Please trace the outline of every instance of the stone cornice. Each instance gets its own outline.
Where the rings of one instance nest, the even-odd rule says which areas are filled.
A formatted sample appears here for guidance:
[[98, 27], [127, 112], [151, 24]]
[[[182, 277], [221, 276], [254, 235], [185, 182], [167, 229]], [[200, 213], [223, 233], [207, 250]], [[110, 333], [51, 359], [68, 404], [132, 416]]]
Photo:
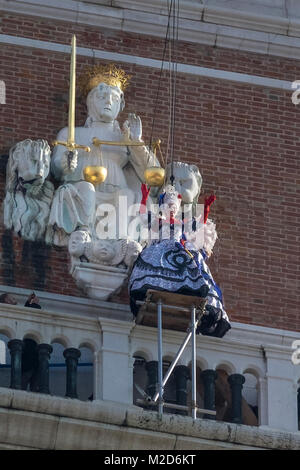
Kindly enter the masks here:
[[[240, 1], [239, 8], [224, 8], [225, 3], [208, 0], [203, 2], [197, 0], [181, 2], [179, 29], [179, 39], [200, 44], [204, 44], [233, 49], [291, 58], [300, 58], [300, 12], [299, 7], [295, 6], [290, 10], [286, 9], [282, 0], [282, 7], [275, 9], [269, 1], [260, 8], [257, 1], [253, 8]], [[93, 25], [98, 27], [161, 37], [165, 37], [167, 21], [166, 0], [126, 0], [112, 1], [98, 0], [86, 1], [66, 0], [62, 2], [58, 0], [53, 0], [47, 4], [41, 0], [0, 0], [0, 11], [27, 15], [80, 24]]]
[[[281, 354], [290, 356], [292, 352], [291, 346], [293, 341], [300, 338], [300, 333], [291, 331], [272, 328], [256, 325], [244, 324], [236, 322], [232, 322], [232, 329], [228, 332], [224, 338], [212, 338], [208, 336], [199, 335], [199, 342], [207, 349], [227, 349], [231, 351], [235, 349], [238, 351], [243, 351], [243, 355], [247, 354], [252, 355], [257, 355], [259, 351], [262, 356], [264, 354], [263, 349], [270, 351], [275, 351]], [[152, 337], [156, 343], [157, 329], [153, 327], [138, 325], [137, 324], [135, 328], [132, 332], [132, 336], [137, 337], [140, 339], [144, 338], [149, 341]], [[181, 332], [172, 330], [165, 330], [167, 333], [168, 342], [177, 345], [182, 341], [185, 336], [185, 332]]]
[[4, 319], [17, 322], [29, 322], [33, 324], [37, 324], [41, 327], [48, 325], [54, 325], [58, 324], [63, 328], [69, 327], [82, 330], [87, 329], [95, 332], [95, 326], [100, 332], [99, 324], [97, 324], [97, 319], [90, 315], [83, 314], [81, 315], [75, 313], [74, 315], [64, 312], [53, 312], [48, 310], [25, 307], [17, 305], [0, 304], [0, 320], [2, 325], [6, 323]]
[[[201, 449], [201, 445], [205, 448], [218, 449], [221, 444], [229, 448], [236, 448], [240, 445], [254, 448], [277, 449], [300, 449], [300, 437], [299, 432], [294, 433], [262, 427], [239, 425], [200, 419], [195, 421], [189, 417], [165, 414], [160, 418], [157, 412], [146, 411], [137, 407], [109, 401], [95, 401], [91, 403], [33, 393], [0, 388], [0, 410], [1, 418], [6, 425], [2, 427], [0, 434], [0, 443], [46, 449], [118, 449], [121, 441], [122, 449], [131, 449], [133, 445], [139, 445], [139, 449], [181, 449], [180, 442], [185, 441], [185, 449]], [[26, 424], [30, 424], [26, 433], [17, 431]]]
[[[64, 315], [73, 317], [82, 316], [84, 311], [84, 317], [93, 319], [93, 321], [98, 321], [99, 314], [103, 317], [118, 319], [122, 319], [124, 321], [132, 321], [133, 317], [127, 304], [122, 304], [91, 299], [84, 297], [79, 297], [64, 295], [42, 291], [35, 291], [40, 301], [43, 310], [29, 309], [33, 313], [46, 311], [50, 314]], [[11, 293], [16, 299], [19, 305], [14, 307], [10, 306], [8, 307], [24, 312], [24, 308], [22, 306], [32, 291], [23, 288], [0, 285], [0, 293], [6, 292]], [[0, 308], [4, 309], [3, 304], [0, 304]], [[25, 311], [28, 309], [26, 306]]]
[[[177, 66], [177, 72], [210, 78], [245, 84], [252, 86], [258, 86], [282, 90], [292, 90], [292, 81], [276, 79], [269, 77], [253, 75], [212, 68], [183, 64], [179, 63]], [[135, 64], [140, 66], [160, 69], [162, 64], [160, 60], [106, 51], [93, 49], [82, 47], [77, 47], [77, 56], [91, 57], [98, 59], [102, 59], [117, 62]], [[10, 45], [27, 48], [35, 48], [54, 52], [70, 54], [70, 46], [63, 44], [9, 35], [0, 34], [0, 44]], [[165, 63], [164, 66], [166, 67], [169, 65]]]

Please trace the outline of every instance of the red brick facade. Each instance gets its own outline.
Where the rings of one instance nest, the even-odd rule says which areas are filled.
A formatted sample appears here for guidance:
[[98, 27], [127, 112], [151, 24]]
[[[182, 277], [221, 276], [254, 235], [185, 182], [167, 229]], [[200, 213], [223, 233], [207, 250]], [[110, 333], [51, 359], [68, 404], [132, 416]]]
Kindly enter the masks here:
[[[290, 92], [179, 73], [177, 79], [176, 138], [176, 159], [198, 165], [203, 177], [203, 192], [215, 191], [218, 198], [211, 211], [212, 218], [216, 221], [219, 237], [210, 266], [223, 291], [230, 320], [300, 331], [299, 304], [299, 218], [297, 214], [297, 197], [299, 193], [299, 108], [292, 104]], [[67, 122], [69, 55], [61, 53], [0, 44], [0, 79], [6, 81], [6, 105], [0, 105], [0, 153], [2, 161], [0, 179], [0, 198], [4, 198], [5, 168], [5, 156], [13, 144], [26, 138], [44, 138], [51, 142], [58, 132]], [[68, 273], [68, 257], [65, 250], [24, 242], [6, 231], [1, 224], [1, 250], [0, 283], [77, 296], [82, 295]], [[69, 45], [72, 32], [76, 34], [78, 47], [86, 47], [161, 60], [164, 41], [156, 38], [107, 30], [100, 32], [97, 28], [7, 15], [2, 15], [0, 33]], [[177, 62], [292, 81], [300, 78], [300, 61], [185, 43], [179, 43]], [[122, 123], [128, 112], [135, 112], [142, 117], [144, 141], [149, 140], [159, 76], [159, 69], [119, 63], [132, 77], [131, 84], [126, 93], [126, 107], [120, 119]], [[168, 128], [168, 88], [165, 80], [161, 87], [158, 115], [155, 120], [154, 136], [166, 143]], [[85, 107], [81, 103], [77, 109], [76, 123], [82, 126], [85, 116]], [[85, 64], [92, 64], [94, 60], [78, 56], [78, 73]]]

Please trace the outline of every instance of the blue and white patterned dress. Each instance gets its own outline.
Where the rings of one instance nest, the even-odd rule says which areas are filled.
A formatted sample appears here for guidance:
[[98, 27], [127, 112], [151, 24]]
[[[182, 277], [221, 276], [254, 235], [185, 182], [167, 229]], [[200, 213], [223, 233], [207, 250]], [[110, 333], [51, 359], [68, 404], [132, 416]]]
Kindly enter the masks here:
[[179, 241], [182, 235], [181, 231], [176, 229], [173, 237], [166, 238], [159, 241], [154, 241], [141, 252], [135, 263], [130, 277], [129, 284], [130, 303], [132, 312], [136, 315], [138, 311], [137, 300], [145, 300], [147, 289], [152, 289], [207, 298], [206, 311], [202, 318], [196, 333], [201, 333], [205, 335], [221, 337], [231, 328], [228, 317], [224, 309], [222, 294], [220, 289], [214, 281], [211, 273], [206, 263], [207, 254], [204, 249], [199, 250], [195, 250], [190, 243], [186, 245], [193, 258], [187, 253]]

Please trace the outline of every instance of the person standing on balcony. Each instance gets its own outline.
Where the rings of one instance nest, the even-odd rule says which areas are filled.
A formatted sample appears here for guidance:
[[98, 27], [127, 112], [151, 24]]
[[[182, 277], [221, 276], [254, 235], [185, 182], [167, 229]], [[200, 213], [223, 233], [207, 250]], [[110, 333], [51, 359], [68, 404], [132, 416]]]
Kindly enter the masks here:
[[[24, 306], [34, 308], [41, 309], [41, 306], [40, 306], [38, 297], [36, 296], [34, 292], [28, 297], [28, 298], [25, 303]], [[8, 304], [17, 305], [17, 301], [14, 296], [10, 295], [12, 294], [5, 293], [0, 296], [0, 303], [3, 303]]]

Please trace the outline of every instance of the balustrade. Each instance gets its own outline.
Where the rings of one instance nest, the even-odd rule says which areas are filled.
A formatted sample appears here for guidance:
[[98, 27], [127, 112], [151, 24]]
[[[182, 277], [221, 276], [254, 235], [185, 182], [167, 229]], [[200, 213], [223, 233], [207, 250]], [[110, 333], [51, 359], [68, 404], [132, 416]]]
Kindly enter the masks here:
[[[1, 354], [0, 371], [7, 371], [11, 359], [10, 380], [5, 381], [8, 387], [22, 389], [22, 339], [27, 337], [35, 340], [38, 345], [39, 361], [39, 393], [52, 393], [49, 372], [52, 344], [56, 342], [63, 345], [65, 364], [60, 364], [64, 371], [59, 380], [64, 382], [64, 390], [59, 396], [78, 398], [77, 379], [81, 347], [89, 347], [94, 356], [93, 377], [93, 400], [111, 400], [129, 404], [133, 402], [133, 390], [132, 357], [137, 355], [145, 358], [145, 382], [147, 374], [148, 382], [143, 389], [152, 397], [156, 391], [157, 377], [157, 328], [136, 325], [127, 314], [124, 306], [107, 302], [100, 302], [93, 311], [86, 308], [78, 308], [71, 311], [59, 311], [58, 300], [55, 312], [40, 310], [32, 312], [24, 307], [0, 304], [0, 333], [6, 336], [6, 352]], [[300, 368], [292, 363], [292, 343], [300, 337], [296, 333], [251, 325], [234, 324], [232, 329], [223, 339], [197, 336], [197, 365], [199, 372], [197, 379], [197, 393], [200, 397], [199, 406], [206, 409], [216, 409], [216, 420], [270, 427], [290, 431], [298, 431], [298, 382], [300, 378]], [[174, 395], [179, 405], [189, 403], [188, 391], [189, 387], [190, 353], [188, 348], [173, 371]], [[163, 330], [164, 345], [163, 356], [172, 361], [186, 332]], [[254, 385], [249, 386], [247, 375], [255, 376]], [[258, 420], [252, 411], [258, 406]], [[212, 415], [203, 415], [207, 419], [212, 419]], [[73, 299], [75, 303], [84, 301]]]

